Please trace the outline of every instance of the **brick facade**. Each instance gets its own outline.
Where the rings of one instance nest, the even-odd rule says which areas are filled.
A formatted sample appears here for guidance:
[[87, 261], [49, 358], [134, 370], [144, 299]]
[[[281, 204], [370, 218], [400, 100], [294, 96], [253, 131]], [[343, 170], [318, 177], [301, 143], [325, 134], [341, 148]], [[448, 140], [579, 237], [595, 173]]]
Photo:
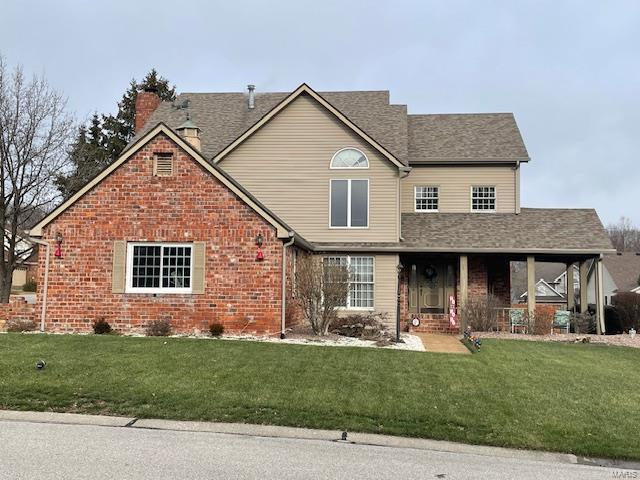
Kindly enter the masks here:
[[17, 296], [11, 295], [8, 303], [4, 304], [0, 304], [0, 331], [4, 330], [8, 321], [13, 320], [32, 320], [35, 324], [38, 319], [38, 312], [41, 310], [36, 310], [34, 303], [29, 303], [21, 296]]
[[[52, 256], [50, 265], [46, 328], [50, 331], [89, 331], [93, 321], [103, 318], [122, 332], [141, 331], [149, 321], [168, 318], [177, 332], [205, 331], [212, 321], [223, 323], [227, 331], [269, 333], [279, 333], [281, 314], [281, 275], [282, 241], [278, 239], [274, 228], [166, 136], [159, 134], [44, 229], [43, 240], [52, 242], [52, 253], [56, 232], [63, 235], [62, 258]], [[165, 242], [206, 242], [205, 259], [205, 294], [166, 294], [112, 293], [113, 247], [117, 240]], [[171, 177], [153, 176], [153, 157], [155, 153], [173, 153], [175, 171]], [[256, 261], [256, 237], [260, 233], [264, 236], [264, 261]], [[43, 286], [45, 254], [46, 249], [40, 248], [38, 285]], [[38, 288], [38, 309], [42, 298], [42, 288]]]

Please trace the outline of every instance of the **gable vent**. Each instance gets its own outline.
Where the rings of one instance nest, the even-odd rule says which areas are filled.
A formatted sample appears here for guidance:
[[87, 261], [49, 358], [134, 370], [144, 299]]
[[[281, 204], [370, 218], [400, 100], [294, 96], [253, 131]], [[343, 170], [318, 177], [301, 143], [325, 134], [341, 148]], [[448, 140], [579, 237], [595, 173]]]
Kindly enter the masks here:
[[154, 176], [171, 176], [173, 173], [173, 155], [165, 153], [156, 153], [154, 159]]

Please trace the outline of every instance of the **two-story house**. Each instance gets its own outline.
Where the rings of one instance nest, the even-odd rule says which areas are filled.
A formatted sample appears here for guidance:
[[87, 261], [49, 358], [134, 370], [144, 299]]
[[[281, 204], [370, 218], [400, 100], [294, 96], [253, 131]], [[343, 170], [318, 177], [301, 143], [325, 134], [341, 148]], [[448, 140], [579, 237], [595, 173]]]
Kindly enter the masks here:
[[[169, 318], [178, 330], [203, 330], [212, 321], [222, 321], [228, 330], [279, 334], [293, 318], [290, 312], [297, 255], [306, 252], [346, 264], [352, 273], [344, 311], [386, 313], [391, 328], [403, 329], [412, 321], [426, 330], [457, 332], [461, 326], [459, 315], [470, 297], [493, 294], [510, 304], [510, 261], [527, 261], [529, 292], [535, 292], [535, 261], [555, 261], [586, 270], [587, 261], [598, 259], [612, 247], [594, 209], [529, 209], [520, 207], [520, 175], [530, 159], [512, 114], [409, 114], [405, 105], [391, 104], [387, 91], [316, 92], [304, 84], [291, 93], [256, 93], [252, 85], [245, 93], [183, 93], [173, 103], [161, 102], [154, 92], [140, 92], [137, 100], [136, 137], [117, 161], [37, 225], [30, 233], [52, 246], [40, 249], [41, 277], [38, 301], [48, 330], [87, 330], [95, 319], [104, 318], [123, 330], [135, 329], [156, 318]], [[529, 310], [535, 311], [535, 294], [529, 296]]]

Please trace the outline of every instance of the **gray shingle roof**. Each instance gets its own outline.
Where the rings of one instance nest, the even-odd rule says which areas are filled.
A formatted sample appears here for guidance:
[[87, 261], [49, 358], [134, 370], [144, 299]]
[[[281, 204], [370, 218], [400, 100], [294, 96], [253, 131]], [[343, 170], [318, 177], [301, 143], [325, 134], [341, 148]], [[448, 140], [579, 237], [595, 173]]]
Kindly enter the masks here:
[[484, 160], [501, 161], [519, 159], [528, 161], [528, 154], [512, 113], [489, 113], [485, 114], [446, 114], [424, 115], [408, 115], [409, 157], [412, 163], [441, 161], [446, 162], [465, 160]]
[[[322, 97], [339, 110], [404, 164], [430, 162], [483, 161], [528, 160], [527, 152], [512, 114], [408, 115], [406, 105], [390, 104], [389, 91], [349, 91], [345, 92], [318, 92]], [[247, 109], [247, 93], [181, 93], [174, 103], [163, 102], [152, 115], [138, 137], [158, 123], [163, 122], [174, 129], [186, 120], [186, 110], [173, 107], [189, 100], [190, 119], [201, 129], [202, 151], [206, 157], [211, 158], [221, 151], [290, 94], [282, 92], [270, 93], [257, 92], [254, 110]]]
[[630, 252], [625, 252], [611, 255], [605, 255], [603, 258], [604, 265], [616, 284], [618, 291], [623, 292], [629, 291], [639, 286], [638, 282], [640, 275], [640, 253]]
[[460, 250], [469, 249], [493, 249], [521, 251], [550, 250], [603, 252], [611, 250], [612, 246], [608, 236], [595, 210], [591, 209], [551, 209], [523, 208], [520, 214], [502, 213], [495, 214], [483, 213], [442, 213], [436, 214], [408, 213], [402, 214], [402, 233], [405, 246], [423, 246], [435, 248]]

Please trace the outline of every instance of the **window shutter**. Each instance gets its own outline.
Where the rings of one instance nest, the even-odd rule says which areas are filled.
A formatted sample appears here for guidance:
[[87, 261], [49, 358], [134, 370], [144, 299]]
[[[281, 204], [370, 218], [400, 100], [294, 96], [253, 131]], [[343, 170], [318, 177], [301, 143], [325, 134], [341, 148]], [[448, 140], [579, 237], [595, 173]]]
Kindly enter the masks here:
[[192, 294], [204, 294], [205, 286], [205, 265], [206, 261], [205, 250], [206, 246], [205, 242], [194, 242], [193, 247], [193, 263], [192, 286]]
[[112, 293], [125, 293], [125, 281], [126, 259], [126, 241], [114, 241], [113, 252]]

